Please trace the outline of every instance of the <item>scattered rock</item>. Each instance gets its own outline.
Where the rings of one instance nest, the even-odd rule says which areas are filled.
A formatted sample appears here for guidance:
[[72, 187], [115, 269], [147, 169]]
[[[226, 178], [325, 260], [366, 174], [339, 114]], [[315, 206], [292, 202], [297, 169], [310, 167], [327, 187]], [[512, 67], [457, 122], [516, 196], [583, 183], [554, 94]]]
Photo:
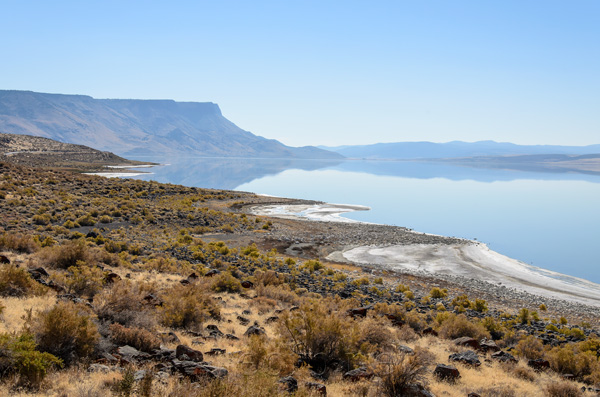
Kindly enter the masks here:
[[343, 378], [344, 380], [348, 380], [354, 382], [365, 379], [370, 379], [375, 375], [365, 367], [359, 367], [359, 368], [349, 371], [343, 374]]
[[212, 277], [220, 273], [220, 271], [216, 269], [210, 269], [205, 275], [205, 277]]
[[268, 317], [265, 321], [266, 324], [272, 323], [278, 321], [279, 319], [279, 317], [275, 316], [270, 316], [272, 317]]
[[500, 351], [500, 349], [494, 341], [486, 338], [484, 338], [479, 342], [480, 348], [482, 351], [487, 352], [496, 352]]
[[437, 337], [438, 335], [437, 331], [430, 327], [427, 327], [429, 328], [425, 328], [422, 332], [422, 335], [432, 335]]
[[405, 387], [402, 390], [400, 395], [403, 397], [434, 397], [436, 396], [426, 389], [423, 385], [419, 384], [410, 384]]
[[216, 348], [213, 348], [209, 351], [204, 353], [209, 356], [213, 356], [222, 355], [226, 353], [226, 350], [224, 349]]
[[527, 365], [537, 371], [542, 371], [550, 368], [550, 364], [548, 360], [540, 359], [537, 359], [533, 360], [529, 360]]
[[507, 352], [503, 351], [499, 351], [492, 354], [491, 357], [501, 362], [510, 362], [517, 363], [518, 360], [511, 354]]
[[433, 373], [438, 379], [452, 383], [454, 383], [461, 376], [459, 371], [456, 367], [443, 364], [437, 364], [437, 365]]
[[232, 334], [226, 334], [225, 337], [226, 339], [231, 340], [238, 340], [240, 339], [236, 336]]
[[223, 332], [215, 325], [210, 324], [212, 325], [208, 325], [204, 328], [209, 331], [209, 336], [216, 338], [219, 338], [224, 336]]
[[306, 382], [305, 385], [307, 389], [316, 391], [318, 393], [322, 396], [327, 396], [327, 390], [325, 385], [320, 383], [314, 382]]
[[367, 313], [367, 311], [371, 309], [373, 307], [371, 306], [365, 306], [367, 307], [354, 308], [347, 310], [347, 314], [353, 318], [360, 317], [365, 317]]
[[211, 366], [206, 364], [193, 362], [194, 361], [181, 361], [176, 359], [171, 362], [175, 370], [187, 377], [193, 382], [208, 378], [210, 379], [223, 378], [228, 375], [228, 371], [224, 368]]
[[118, 274], [114, 273], [109, 273], [104, 278], [104, 280], [107, 284], [111, 284], [117, 281], [121, 280], [121, 278]]
[[266, 335], [266, 333], [264, 329], [255, 324], [255, 325], [249, 327], [244, 334], [244, 336], [261, 335]]
[[469, 347], [475, 350], [479, 350], [480, 346], [479, 342], [475, 339], [470, 337], [459, 337], [461, 338], [457, 338], [452, 341], [454, 345], [458, 346]]
[[237, 318], [237, 319], [241, 325], [245, 325], [249, 324], [250, 320], [244, 317], [238, 315]]
[[290, 376], [286, 376], [278, 380], [279, 383], [282, 384], [282, 390], [287, 392], [289, 393], [293, 393], [297, 391], [298, 387], [297, 381], [294, 377]]
[[253, 288], [255, 284], [248, 280], [246, 280], [241, 283], [241, 286], [246, 289]]
[[202, 362], [203, 360], [203, 356], [202, 352], [199, 351], [191, 348], [185, 345], [184, 345], [179, 344], [176, 348], [175, 354], [176, 354], [177, 359], [181, 360], [182, 355], [186, 355], [189, 359], [191, 361], [198, 362]]
[[96, 372], [107, 373], [111, 372], [111, 368], [106, 365], [100, 364], [92, 364], [87, 368], [88, 372]]
[[414, 350], [411, 348], [407, 346], [403, 345], [399, 345], [397, 348], [398, 351], [403, 353], [406, 354], [410, 355], [414, 355]]
[[461, 353], [456, 353], [449, 356], [449, 360], [454, 361], [460, 362], [464, 364], [475, 366], [479, 366], [482, 364], [481, 363], [478, 356], [474, 351], [469, 350]]

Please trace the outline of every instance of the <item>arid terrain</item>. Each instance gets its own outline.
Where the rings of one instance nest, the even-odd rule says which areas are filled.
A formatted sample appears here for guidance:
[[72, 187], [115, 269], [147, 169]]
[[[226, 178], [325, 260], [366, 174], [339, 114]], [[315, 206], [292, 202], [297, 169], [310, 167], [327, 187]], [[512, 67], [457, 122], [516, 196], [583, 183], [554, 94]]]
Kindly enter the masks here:
[[269, 396], [277, 395], [328, 396], [574, 396], [597, 395], [600, 384], [598, 313], [596, 308], [529, 295], [468, 280], [394, 272], [325, 260], [329, 254], [346, 246], [376, 244], [468, 244], [468, 241], [422, 234], [391, 226], [304, 221], [252, 215], [254, 206], [311, 202], [259, 196], [249, 193], [195, 188], [151, 182], [84, 175], [45, 166], [36, 168], [0, 162], [0, 354], [0, 395], [78, 396], [130, 395], [151, 396]]

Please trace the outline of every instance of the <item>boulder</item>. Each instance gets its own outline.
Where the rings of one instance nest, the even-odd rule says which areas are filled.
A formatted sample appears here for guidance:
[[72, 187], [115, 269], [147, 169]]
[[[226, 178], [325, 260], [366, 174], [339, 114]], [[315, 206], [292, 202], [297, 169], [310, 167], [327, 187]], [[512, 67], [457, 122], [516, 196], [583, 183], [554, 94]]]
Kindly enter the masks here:
[[449, 360], [454, 361], [460, 362], [467, 365], [478, 366], [482, 365], [481, 364], [481, 363], [478, 356], [474, 351], [469, 350], [461, 353], [456, 353], [449, 356]]
[[454, 383], [461, 376], [459, 371], [456, 367], [443, 364], [437, 364], [435, 369], [433, 373], [438, 379], [452, 383]]
[[405, 386], [401, 392], [400, 396], [405, 397], [435, 397], [435, 395], [426, 389], [423, 385], [419, 384], [410, 384]]
[[210, 379], [223, 378], [228, 375], [228, 371], [224, 368], [211, 366], [203, 363], [198, 363], [191, 361], [181, 361], [176, 359], [172, 361], [173, 369], [190, 379], [192, 382], [199, 381], [203, 379]]
[[212, 277], [220, 273], [217, 269], [212, 269], [208, 271], [205, 275], [205, 277]]
[[0, 264], [9, 264], [11, 263], [10, 259], [6, 256], [4, 255], [0, 255]]
[[491, 355], [492, 358], [501, 362], [508, 362], [517, 363], [518, 360], [511, 354], [507, 352], [503, 351], [499, 351], [494, 353]]
[[246, 289], [253, 288], [255, 284], [248, 280], [246, 280], [241, 283], [241, 286]]
[[222, 355], [226, 353], [226, 350], [224, 349], [216, 348], [213, 348], [209, 351], [204, 353], [209, 356], [213, 356]]
[[369, 371], [366, 367], [359, 367], [359, 368], [349, 371], [343, 374], [343, 378], [344, 380], [348, 380], [354, 382], [365, 379], [367, 380], [372, 378], [374, 376], [373, 372]]
[[438, 335], [437, 331], [430, 327], [427, 327], [429, 328], [425, 328], [422, 332], [422, 335], [432, 335], [437, 337]]
[[114, 273], [109, 273], [104, 278], [104, 280], [107, 284], [111, 284], [117, 281], [121, 280], [121, 278], [118, 274]]
[[219, 330], [219, 329], [216, 325], [210, 324], [212, 325], [208, 325], [204, 328], [209, 331], [209, 336], [216, 338], [222, 337], [224, 336], [223, 332]]
[[354, 308], [347, 310], [347, 314], [353, 318], [360, 317], [365, 317], [367, 313], [367, 311], [371, 309], [373, 307], [371, 306], [365, 306], [367, 307]]
[[496, 352], [500, 351], [500, 349], [494, 341], [486, 338], [484, 338], [479, 342], [480, 348], [481, 351], [486, 352]]
[[180, 344], [176, 348], [175, 352], [177, 359], [181, 360], [182, 356], [185, 355], [191, 360], [189, 361], [198, 362], [202, 362], [203, 360], [203, 356], [202, 352], [199, 351], [191, 348], [185, 345]]
[[461, 337], [453, 340], [452, 342], [457, 346], [469, 347], [475, 350], [476, 350], [480, 349], [480, 345], [478, 341], [476, 339], [469, 337]]
[[399, 345], [397, 348], [398, 351], [402, 353], [410, 355], [414, 355], [414, 350], [411, 348], [407, 346], [403, 345]]
[[256, 324], [254, 325], [249, 327], [244, 334], [244, 336], [261, 335], [265, 335], [266, 333], [264, 330], [257, 325]]
[[245, 325], [249, 324], [250, 320], [242, 316], [239, 316], [238, 314], [237, 319], [241, 325]]

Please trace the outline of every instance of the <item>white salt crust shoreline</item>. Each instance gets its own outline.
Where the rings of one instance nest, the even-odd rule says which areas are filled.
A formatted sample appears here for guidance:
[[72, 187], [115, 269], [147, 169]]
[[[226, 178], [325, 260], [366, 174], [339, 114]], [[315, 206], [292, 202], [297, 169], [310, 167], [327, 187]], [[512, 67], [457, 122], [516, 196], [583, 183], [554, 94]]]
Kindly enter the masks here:
[[[355, 246], [330, 254], [326, 259], [333, 260], [342, 260], [356, 264], [374, 266], [386, 269], [433, 275], [448, 275], [480, 280], [496, 285], [500, 285], [544, 297], [600, 307], [600, 284], [579, 278], [536, 267], [508, 257], [489, 249], [484, 243], [470, 241], [466, 244], [421, 244], [378, 246]], [[341, 215], [356, 210], [368, 210], [368, 207], [351, 205], [325, 204], [313, 205], [277, 205], [253, 207], [252, 214], [292, 219], [304, 219], [316, 221], [341, 222], [357, 222]]]

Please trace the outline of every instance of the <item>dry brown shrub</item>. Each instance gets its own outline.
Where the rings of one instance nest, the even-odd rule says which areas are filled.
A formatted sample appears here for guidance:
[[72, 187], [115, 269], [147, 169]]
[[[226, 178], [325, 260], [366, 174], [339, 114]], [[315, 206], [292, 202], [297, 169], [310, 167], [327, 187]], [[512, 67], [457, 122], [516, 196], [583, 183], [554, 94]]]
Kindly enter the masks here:
[[94, 297], [94, 308], [99, 318], [110, 323], [118, 323], [125, 326], [131, 326], [144, 328], [150, 330], [155, 328], [156, 322], [154, 315], [154, 308], [148, 305], [143, 299], [147, 294], [142, 285], [133, 283], [128, 280], [123, 280], [117, 282], [109, 288], [106, 288]]
[[266, 286], [258, 285], [256, 288], [256, 292], [257, 296], [269, 298], [279, 302], [283, 302], [294, 305], [299, 304], [300, 298], [295, 292], [290, 289], [289, 285], [285, 284], [278, 286], [271, 286], [273, 285]]
[[83, 263], [91, 264], [89, 262], [90, 256], [84, 239], [77, 239], [58, 246], [46, 247], [39, 253], [40, 259], [43, 264], [53, 268], [66, 269], [73, 266], [77, 266]]
[[583, 394], [579, 388], [575, 384], [564, 381], [559, 382], [553, 382], [547, 385], [545, 388], [546, 395], [550, 397], [576, 397], [583, 396]]
[[513, 365], [510, 371], [516, 377], [527, 381], [532, 382], [536, 380], [536, 375], [533, 370], [530, 369], [525, 367]]
[[368, 317], [359, 323], [359, 332], [360, 338], [358, 342], [361, 350], [364, 353], [371, 353], [377, 351], [385, 351], [390, 349], [393, 347], [394, 337], [392, 333], [389, 329], [390, 325], [388, 320], [382, 317]]
[[483, 396], [490, 397], [515, 397], [519, 396], [513, 387], [509, 385], [501, 385], [497, 386], [492, 386], [477, 390], [477, 393]]
[[84, 306], [74, 304], [70, 302], [59, 301], [54, 307], [31, 316], [26, 322], [26, 328], [35, 335], [39, 350], [50, 353], [63, 360], [67, 365], [79, 359], [87, 357], [93, 352], [99, 338], [99, 334], [90, 314]]
[[427, 351], [421, 348], [417, 348], [412, 355], [405, 354], [385, 355], [380, 356], [379, 361], [374, 368], [374, 373], [381, 378], [380, 390], [383, 395], [393, 397], [405, 395], [409, 385], [421, 384], [422, 385], [426, 384], [426, 377], [429, 372], [428, 367], [434, 361], [434, 355]]
[[447, 339], [453, 339], [461, 337], [471, 337], [477, 339], [490, 338], [490, 334], [482, 324], [472, 322], [463, 314], [458, 315], [450, 314], [447, 319], [444, 320], [438, 331], [440, 336]]
[[396, 331], [396, 336], [398, 340], [408, 342], [418, 340], [419, 336], [410, 326], [406, 325], [405, 325], [401, 327]]
[[546, 358], [550, 363], [550, 367], [555, 371], [561, 374], [571, 374], [580, 379], [591, 376], [596, 373], [600, 372], [599, 364], [595, 354], [589, 351], [583, 352], [578, 351], [577, 346], [578, 345], [568, 344], [562, 347], [555, 347], [547, 353]]
[[284, 283], [285, 279], [284, 275], [278, 273], [272, 270], [263, 271], [257, 270], [254, 274], [255, 284], [258, 285], [267, 286], [271, 285], [276, 286], [280, 285]]
[[128, 345], [145, 352], [151, 352], [160, 347], [160, 341], [156, 335], [145, 329], [134, 327], [130, 328], [124, 327], [120, 324], [114, 323], [109, 326], [110, 335], [113, 342], [119, 345]]
[[39, 249], [39, 243], [35, 241], [31, 235], [25, 235], [17, 233], [3, 233], [0, 237], [0, 250], [4, 250], [11, 251], [19, 253], [33, 253]]

